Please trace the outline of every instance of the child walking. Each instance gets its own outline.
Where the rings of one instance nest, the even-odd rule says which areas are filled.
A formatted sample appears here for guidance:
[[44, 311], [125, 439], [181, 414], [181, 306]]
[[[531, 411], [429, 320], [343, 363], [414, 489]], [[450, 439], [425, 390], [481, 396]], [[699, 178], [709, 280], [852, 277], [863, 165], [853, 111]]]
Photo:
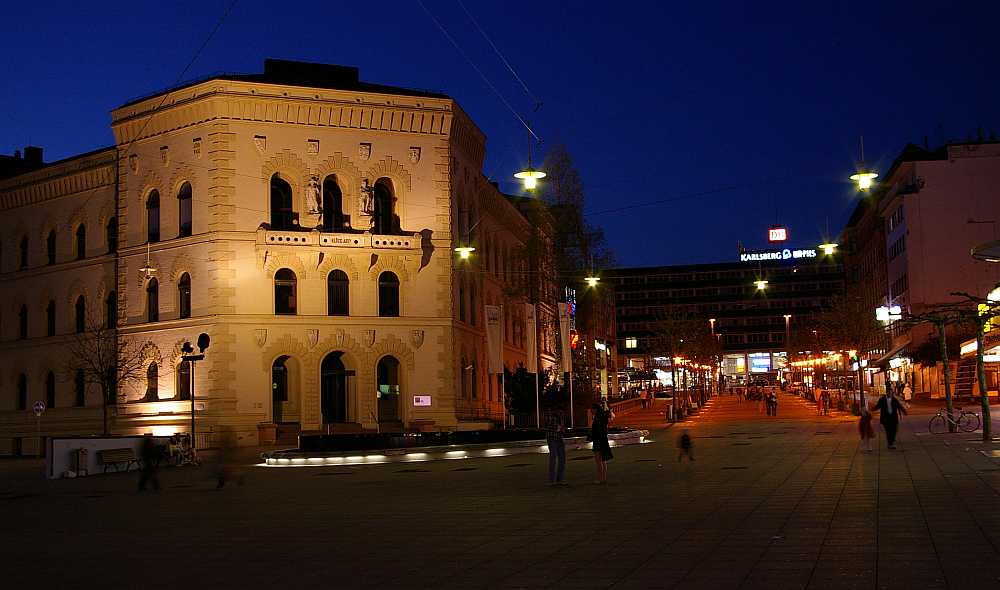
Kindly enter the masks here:
[[681, 462], [685, 455], [690, 461], [694, 461], [693, 452], [693, 445], [691, 437], [687, 430], [684, 430], [678, 441], [678, 447], [679, 451], [678, 456], [678, 462]]
[[867, 402], [862, 406], [859, 424], [859, 432], [864, 452], [868, 453], [873, 451], [873, 441], [875, 434], [872, 424], [873, 417], [868, 407]]

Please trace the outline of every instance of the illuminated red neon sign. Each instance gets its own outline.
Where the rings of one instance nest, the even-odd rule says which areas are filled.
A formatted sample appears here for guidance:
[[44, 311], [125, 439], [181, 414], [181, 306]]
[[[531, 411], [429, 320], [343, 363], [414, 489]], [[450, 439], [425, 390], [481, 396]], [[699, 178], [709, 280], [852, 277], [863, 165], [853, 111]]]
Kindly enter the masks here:
[[768, 238], [769, 242], [785, 242], [788, 238], [787, 233], [787, 229], [783, 227], [771, 227], [768, 231]]

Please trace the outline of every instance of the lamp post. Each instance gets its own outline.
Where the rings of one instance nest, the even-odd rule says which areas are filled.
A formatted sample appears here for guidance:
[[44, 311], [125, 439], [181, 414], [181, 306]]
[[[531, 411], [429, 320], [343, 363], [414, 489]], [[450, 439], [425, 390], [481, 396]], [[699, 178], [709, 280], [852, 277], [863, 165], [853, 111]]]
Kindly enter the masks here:
[[210, 336], [206, 333], [201, 333], [196, 341], [199, 348], [199, 354], [193, 354], [194, 350], [190, 342], [186, 340], [183, 344], [181, 350], [184, 354], [181, 358], [191, 364], [190, 389], [190, 396], [191, 400], [190, 413], [191, 448], [192, 454], [196, 451], [195, 432], [195, 368], [196, 362], [203, 360], [205, 357], [204, 352], [208, 347], [210, 343]]
[[790, 335], [790, 320], [792, 316], [790, 314], [786, 314], [783, 316], [785, 323], [785, 345], [787, 349], [789, 347]]

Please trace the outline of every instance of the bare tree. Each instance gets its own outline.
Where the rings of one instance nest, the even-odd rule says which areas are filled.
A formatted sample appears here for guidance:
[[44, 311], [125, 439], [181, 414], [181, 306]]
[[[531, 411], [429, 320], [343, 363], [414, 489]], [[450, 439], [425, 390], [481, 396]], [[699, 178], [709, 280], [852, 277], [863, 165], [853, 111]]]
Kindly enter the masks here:
[[[832, 300], [829, 308], [817, 318], [817, 331], [823, 334], [823, 339], [835, 348], [857, 351], [859, 355], [880, 347], [881, 342], [885, 335], [885, 329], [875, 318], [874, 312], [861, 297], [839, 296]], [[858, 370], [859, 402], [864, 408], [863, 370], [859, 365]]]
[[654, 350], [670, 359], [671, 373], [674, 394], [672, 404], [675, 414], [678, 409], [676, 358], [687, 351], [687, 346], [692, 346], [696, 336], [698, 320], [683, 306], [669, 305], [664, 307], [652, 325]]
[[[115, 328], [110, 327], [98, 320], [93, 320], [87, 322], [86, 331], [75, 333], [69, 345], [66, 373], [74, 380], [78, 374], [82, 376], [84, 384], [99, 386], [102, 395], [103, 435], [110, 435], [108, 405], [117, 402], [117, 391], [119, 385], [141, 380], [145, 375], [145, 361], [147, 357], [147, 348], [151, 343], [139, 344], [133, 339], [124, 336]], [[87, 313], [89, 318], [98, 318], [99, 314]]]

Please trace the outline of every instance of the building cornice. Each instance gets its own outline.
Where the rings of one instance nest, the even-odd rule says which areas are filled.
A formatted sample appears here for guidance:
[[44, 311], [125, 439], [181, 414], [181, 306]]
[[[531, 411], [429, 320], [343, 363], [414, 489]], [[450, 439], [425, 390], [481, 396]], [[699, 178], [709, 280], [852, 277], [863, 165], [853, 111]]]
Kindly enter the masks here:
[[112, 111], [112, 126], [119, 145], [164, 134], [198, 124], [218, 120], [292, 124], [321, 127], [367, 130], [438, 136], [449, 136], [456, 104], [450, 99], [403, 96], [370, 92], [335, 90], [222, 80], [210, 80], [203, 83], [160, 95]]
[[96, 189], [113, 187], [115, 182], [116, 148], [109, 149], [53, 164], [0, 182], [0, 210], [7, 210]]

